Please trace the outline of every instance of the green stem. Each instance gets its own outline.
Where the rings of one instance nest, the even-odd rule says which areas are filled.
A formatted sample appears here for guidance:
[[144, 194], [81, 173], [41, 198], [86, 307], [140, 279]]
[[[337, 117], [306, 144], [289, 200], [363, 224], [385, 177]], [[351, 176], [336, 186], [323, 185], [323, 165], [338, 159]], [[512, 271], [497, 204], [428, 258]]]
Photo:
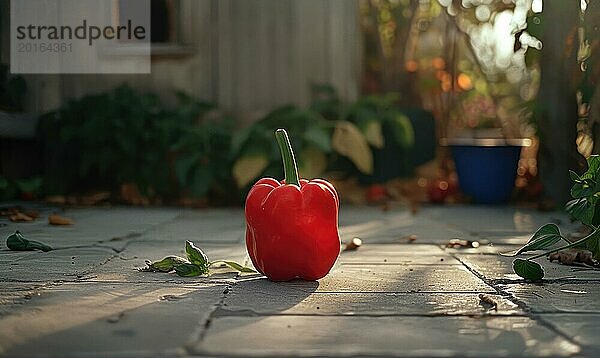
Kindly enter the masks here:
[[275, 136], [279, 146], [282, 157], [283, 164], [285, 176], [285, 183], [300, 186], [299, 176], [294, 155], [289, 138], [285, 129], [276, 129]]
[[600, 235], [600, 230], [594, 227], [595, 231], [583, 238], [569, 244], [556, 249], [555, 249], [527, 258], [527, 260], [531, 260], [545, 256], [550, 254], [556, 252], [576, 246], [577, 246], [590, 239], [596, 237], [599, 233]]
[[226, 264], [226, 261], [224, 260], [217, 260], [210, 262], [208, 265], [209, 267], [214, 265], [215, 264]]

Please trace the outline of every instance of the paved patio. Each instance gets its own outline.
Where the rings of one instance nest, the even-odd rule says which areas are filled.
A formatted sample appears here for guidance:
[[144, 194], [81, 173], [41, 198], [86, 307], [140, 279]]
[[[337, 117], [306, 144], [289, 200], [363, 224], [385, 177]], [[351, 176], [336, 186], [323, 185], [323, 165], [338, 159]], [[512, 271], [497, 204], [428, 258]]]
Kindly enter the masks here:
[[[505, 207], [447, 206], [423, 208], [416, 216], [401, 207], [384, 212], [377, 208], [344, 207], [340, 214], [341, 240], [360, 237], [364, 244], [356, 251], [343, 252], [331, 274], [317, 282], [274, 283], [256, 275], [240, 275], [220, 268], [211, 277], [181, 278], [173, 274], [138, 272], [145, 259], [159, 259], [168, 254], [183, 254], [184, 240], [189, 239], [205, 250], [211, 259], [227, 258], [248, 263], [244, 243], [244, 222], [242, 209], [195, 210], [142, 208], [81, 208], [61, 212], [75, 221], [75, 226], [56, 227], [47, 225], [46, 216], [57, 209], [38, 207], [43, 217], [31, 223], [13, 223], [0, 218], [0, 356], [244, 356], [431, 356], [600, 355], [600, 272], [544, 262], [547, 278], [540, 284], [525, 283], [511, 272], [511, 259], [496, 255], [524, 243], [540, 224], [554, 222], [567, 232], [576, 229], [563, 214]], [[3, 243], [7, 235], [19, 229], [27, 238], [66, 248], [49, 252], [10, 252]], [[451, 237], [479, 241], [482, 247], [467, 249], [445, 249], [445, 245]], [[497, 309], [479, 299], [479, 293], [488, 294], [498, 302]], [[405, 238], [416, 234], [414, 243]]]

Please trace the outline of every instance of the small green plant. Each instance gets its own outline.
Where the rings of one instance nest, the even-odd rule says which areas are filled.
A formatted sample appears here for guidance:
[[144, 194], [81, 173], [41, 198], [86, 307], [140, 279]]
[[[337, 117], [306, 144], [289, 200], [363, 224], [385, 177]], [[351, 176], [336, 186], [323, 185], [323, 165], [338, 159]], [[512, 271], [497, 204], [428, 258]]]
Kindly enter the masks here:
[[[574, 183], [570, 193], [573, 199], [567, 203], [566, 210], [573, 220], [581, 222], [592, 230], [590, 234], [572, 243], [565, 238], [555, 224], [546, 224], [539, 228], [533, 235], [529, 242], [510, 256], [516, 256], [530, 251], [543, 250], [547, 251], [524, 259], [519, 257], [513, 261], [513, 269], [516, 274], [525, 279], [534, 281], [541, 280], [544, 276], [544, 271], [541, 265], [533, 260], [546, 256], [559, 251], [571, 248], [580, 248], [589, 250], [595, 259], [600, 261], [600, 156], [592, 155], [587, 159], [588, 167], [587, 171], [581, 176], [570, 170], [571, 179]], [[552, 248], [560, 242], [565, 242], [563, 246]]]
[[178, 276], [185, 277], [191, 277], [210, 274], [210, 267], [216, 264], [224, 264], [237, 271], [247, 273], [253, 273], [257, 271], [233, 261], [223, 260], [210, 261], [207, 255], [191, 241], [186, 241], [185, 248], [186, 258], [172, 255], [166, 257], [160, 260], [154, 261], [146, 260], [147, 267], [141, 269], [140, 271], [153, 272], [170, 272], [175, 271]]

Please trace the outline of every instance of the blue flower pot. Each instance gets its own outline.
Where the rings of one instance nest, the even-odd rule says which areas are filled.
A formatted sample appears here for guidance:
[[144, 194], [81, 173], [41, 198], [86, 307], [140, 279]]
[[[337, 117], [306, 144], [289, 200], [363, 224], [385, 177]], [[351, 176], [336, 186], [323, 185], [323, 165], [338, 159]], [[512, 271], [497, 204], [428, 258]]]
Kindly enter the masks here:
[[446, 142], [450, 148], [455, 163], [459, 184], [462, 192], [472, 198], [476, 203], [485, 204], [495, 204], [506, 203], [509, 199], [513, 190], [517, 173], [517, 168], [522, 147], [531, 145], [529, 139], [514, 140], [473, 138], [452, 139]]

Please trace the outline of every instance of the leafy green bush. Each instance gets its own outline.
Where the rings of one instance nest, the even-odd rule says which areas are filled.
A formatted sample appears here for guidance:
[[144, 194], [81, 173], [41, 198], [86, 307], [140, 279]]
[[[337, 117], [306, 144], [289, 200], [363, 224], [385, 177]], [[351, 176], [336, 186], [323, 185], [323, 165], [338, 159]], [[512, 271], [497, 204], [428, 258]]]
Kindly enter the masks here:
[[42, 119], [42, 132], [49, 155], [45, 188], [48, 193], [60, 193], [98, 189], [117, 190], [122, 183], [135, 183], [144, 195], [168, 197], [177, 195], [178, 184], [181, 189], [189, 188], [193, 196], [202, 197], [206, 195], [213, 181], [217, 181], [228, 172], [229, 160], [220, 153], [226, 153], [230, 142], [230, 120], [199, 120], [208, 112], [216, 108], [214, 104], [202, 102], [183, 94], [178, 94], [179, 104], [173, 108], [165, 106], [155, 94], [139, 94], [125, 84], [107, 93], [89, 96], [70, 101], [59, 110], [46, 114]]
[[199, 122], [198, 118], [210, 111], [216, 111], [216, 107], [211, 104], [201, 102], [194, 98], [180, 93], [178, 97], [180, 103], [175, 112], [173, 120], [169, 122], [172, 126], [171, 136], [173, 136], [169, 150], [175, 155], [175, 172], [178, 183], [185, 190], [187, 195], [197, 198], [209, 196], [214, 200], [237, 201], [234, 182], [231, 176], [231, 162], [230, 151], [232, 139], [232, 133], [234, 121], [231, 117], [217, 115], [215, 118], [206, 118]]
[[414, 129], [409, 119], [395, 104], [397, 98], [394, 94], [386, 95], [375, 95], [365, 96], [352, 103], [343, 103], [334, 88], [328, 85], [313, 85], [311, 88], [313, 97], [311, 109], [319, 113], [324, 117], [337, 123], [334, 133], [333, 149], [343, 156], [337, 157], [332, 165], [335, 169], [344, 171], [350, 174], [377, 175], [386, 169], [375, 166], [387, 166], [393, 164], [380, 159], [387, 156], [381, 153], [386, 147], [395, 151], [392, 156], [396, 164], [406, 168], [410, 166], [408, 157], [415, 141]]

